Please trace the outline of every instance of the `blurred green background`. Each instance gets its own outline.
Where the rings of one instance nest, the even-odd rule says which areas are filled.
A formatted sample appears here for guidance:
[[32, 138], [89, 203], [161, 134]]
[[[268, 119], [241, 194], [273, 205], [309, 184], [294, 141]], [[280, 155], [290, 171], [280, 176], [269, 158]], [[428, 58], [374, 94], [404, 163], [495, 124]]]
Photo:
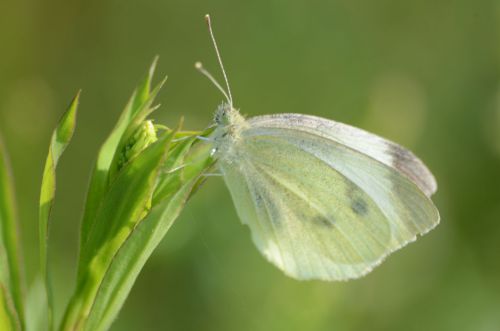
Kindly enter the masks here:
[[10, 151], [17, 188], [28, 280], [32, 284], [37, 268], [37, 202], [40, 179], [51, 131], [77, 89], [83, 89], [76, 135], [61, 163], [51, 242], [58, 316], [72, 292], [80, 217], [90, 171], [97, 149], [112, 127], [128, 97], [156, 54], [160, 55], [159, 73], [170, 77], [159, 98], [162, 108], [155, 114], [158, 122], [173, 125], [183, 114], [187, 128], [202, 129], [210, 123], [213, 111], [223, 97], [192, 66], [199, 59], [220, 77], [202, 15], [210, 11], [237, 105], [247, 115], [283, 112], [296, 112], [319, 115], [367, 129], [396, 141], [415, 151], [432, 168], [440, 187], [434, 199], [443, 218], [437, 229], [387, 259], [380, 267], [363, 279], [342, 283], [300, 282], [288, 278], [264, 260], [253, 246], [247, 228], [240, 225], [222, 179], [212, 177], [192, 199], [142, 273], [112, 330], [496, 330], [500, 330], [500, 8], [499, 0], [461, 1], [351, 0], [318, 1], [255, 0], [251, 1], [61, 0], [1, 0], [0, 5], [0, 129]]

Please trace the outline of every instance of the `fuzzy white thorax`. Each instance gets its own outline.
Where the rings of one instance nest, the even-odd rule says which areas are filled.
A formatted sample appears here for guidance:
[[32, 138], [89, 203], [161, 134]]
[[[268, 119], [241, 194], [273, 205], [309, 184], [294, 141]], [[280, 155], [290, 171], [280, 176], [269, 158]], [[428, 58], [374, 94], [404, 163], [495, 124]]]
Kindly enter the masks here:
[[227, 103], [222, 103], [217, 109], [215, 113], [214, 120], [216, 128], [212, 136], [214, 143], [214, 156], [221, 161], [226, 161], [234, 159], [235, 153], [237, 153], [237, 146], [241, 138], [241, 132], [250, 126], [249, 125], [243, 116], [239, 112], [239, 111], [231, 107], [231, 105]]

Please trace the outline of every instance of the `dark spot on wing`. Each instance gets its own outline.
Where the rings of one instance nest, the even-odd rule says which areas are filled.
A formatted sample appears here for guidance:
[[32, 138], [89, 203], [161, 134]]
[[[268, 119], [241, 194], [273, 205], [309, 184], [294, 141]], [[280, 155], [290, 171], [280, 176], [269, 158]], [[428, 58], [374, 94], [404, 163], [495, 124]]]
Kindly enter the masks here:
[[436, 187], [434, 179], [426, 167], [412, 152], [396, 144], [387, 143], [388, 151], [392, 159], [392, 166], [419, 187], [419, 189], [429, 196], [435, 192]]
[[368, 210], [368, 206], [366, 201], [361, 198], [358, 197], [358, 198], [353, 199], [351, 203], [351, 208], [354, 213], [358, 215], [363, 216], [367, 214]]
[[312, 220], [314, 224], [324, 227], [330, 228], [333, 227], [334, 223], [334, 221], [333, 217], [327, 218], [324, 216], [320, 215], [316, 215]]
[[256, 204], [260, 205], [261, 204], [263, 199], [262, 198], [261, 194], [260, 193], [256, 193], [255, 196], [255, 200]]
[[413, 157], [411, 153], [407, 150], [396, 144], [388, 143], [387, 142], [388, 150], [389, 154], [391, 155], [392, 159], [393, 166], [397, 169], [401, 171], [404, 169], [407, 162], [412, 160]]

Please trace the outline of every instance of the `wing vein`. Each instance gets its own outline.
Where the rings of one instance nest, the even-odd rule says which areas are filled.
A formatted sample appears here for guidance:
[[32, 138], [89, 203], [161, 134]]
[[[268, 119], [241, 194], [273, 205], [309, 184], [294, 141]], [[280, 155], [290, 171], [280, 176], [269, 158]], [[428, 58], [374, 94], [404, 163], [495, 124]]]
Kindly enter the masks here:
[[[259, 136], [259, 138], [278, 139], [291, 144], [303, 152], [314, 157], [342, 176], [346, 180], [353, 184], [358, 189], [367, 194], [370, 198], [379, 208], [386, 220], [389, 220], [391, 231], [391, 239], [393, 236], [393, 222], [388, 215], [386, 210], [379, 204], [372, 194], [364, 190], [355, 182], [332, 164], [314, 152], [304, 148], [297, 144], [289, 141], [278, 135], [267, 134], [269, 135], [265, 135]], [[335, 141], [331, 141], [339, 150], [347, 150], [355, 152], [356, 155], [368, 158], [374, 161], [380, 168], [391, 170], [391, 167], [375, 159], [368, 155], [365, 155], [355, 150], [348, 146], [341, 145]], [[384, 186], [377, 181], [372, 182], [377, 184], [381, 189], [388, 192], [388, 196], [394, 201], [399, 201], [400, 199], [398, 195], [396, 195], [393, 189], [387, 190]], [[399, 172], [396, 172], [398, 176], [409, 184], [415, 186], [420, 193], [421, 191], [413, 181], [403, 174]], [[429, 230], [426, 227], [422, 232], [420, 225], [418, 225], [413, 217], [406, 217], [413, 223], [420, 233], [424, 233]], [[407, 233], [411, 234], [414, 232], [409, 229], [409, 224], [406, 222], [397, 222], [402, 224]], [[422, 193], [422, 198], [427, 200], [429, 199], [426, 195]], [[328, 141], [325, 137], [317, 136], [322, 140]], [[405, 208], [405, 215], [408, 215], [408, 210]], [[310, 134], [307, 131], [306, 134]]]
[[[253, 204], [255, 208], [257, 215], [259, 209], [258, 200], [255, 195], [256, 187], [251, 182], [246, 173], [243, 172], [242, 175], [249, 189]], [[281, 264], [284, 265], [285, 261], [283, 252], [283, 248], [281, 244], [278, 239], [275, 226], [271, 220], [270, 220], [273, 237], [279, 252]], [[269, 218], [270, 219], [270, 215], [266, 204], [265, 206], [265, 211]], [[261, 229], [263, 229], [263, 225], [262, 225], [260, 217], [256, 217], [259, 219], [257, 221], [260, 225]], [[252, 166], [249, 162], [246, 166]], [[263, 233], [267, 232], [261, 230], [262, 234]], [[260, 195], [263, 193], [259, 191]]]
[[[378, 208], [387, 221], [389, 218], [385, 212], [369, 193], [363, 190], [360, 186], [331, 165], [329, 163], [313, 153], [307, 150], [302, 149], [294, 145], [295, 147], [319, 160], [341, 176], [348, 182], [367, 195]], [[297, 196], [303, 200], [307, 200], [303, 195], [287, 185], [285, 180], [280, 178], [279, 181], [281, 186], [285, 187]], [[322, 212], [317, 205], [311, 203], [315, 210], [319, 213], [325, 218], [329, 219], [329, 217]], [[370, 237], [379, 243], [383, 247], [387, 246], [379, 240], [372, 232], [369, 232]], [[263, 164], [256, 159], [257, 162], [253, 162], [254, 166], [260, 164], [259, 166], [263, 171], [267, 165]], [[269, 170], [265, 169], [266, 174], [272, 177], [276, 180], [278, 180], [275, 174], [273, 176]], [[342, 232], [344, 238], [348, 240], [351, 246], [355, 247], [357, 245], [352, 244], [351, 240]], [[376, 225], [379, 230], [383, 232], [384, 228], [381, 225], [377, 223]], [[391, 196], [394, 196], [391, 191]], [[391, 238], [392, 236], [392, 231], [391, 232]], [[364, 256], [359, 256], [362, 258]]]
[[[302, 193], [297, 191], [293, 188], [288, 185], [280, 178], [273, 175], [267, 170], [265, 166], [261, 167], [259, 166], [268, 176], [273, 178], [275, 182], [302, 200], [307, 200]], [[338, 226], [336, 228], [338, 229], [340, 234], [344, 237], [349, 244], [356, 253], [360, 259], [366, 259], [367, 257], [362, 254], [357, 247], [357, 245], [353, 244], [352, 239], [348, 236], [346, 234], [342, 228]], [[309, 205], [322, 216], [330, 220], [330, 217], [323, 212], [315, 203], [309, 202]], [[382, 245], [383, 248], [386, 245]], [[345, 258], [344, 252], [342, 252], [344, 255]]]

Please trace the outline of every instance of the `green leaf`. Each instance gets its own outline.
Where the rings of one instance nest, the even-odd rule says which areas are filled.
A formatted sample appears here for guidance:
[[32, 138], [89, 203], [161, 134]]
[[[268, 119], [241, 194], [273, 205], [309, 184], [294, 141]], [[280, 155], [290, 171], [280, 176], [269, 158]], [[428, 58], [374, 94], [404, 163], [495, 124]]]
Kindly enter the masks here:
[[0, 330], [10, 331], [13, 330], [21, 330], [20, 322], [16, 312], [14, 308], [9, 294], [2, 283], [0, 286]]
[[[165, 165], [165, 172], [160, 175], [160, 179], [155, 191], [153, 198], [153, 205], [175, 193], [184, 183], [187, 179], [196, 176], [200, 173], [209, 169], [213, 161], [210, 155], [210, 145], [202, 143], [196, 138], [199, 136], [206, 136], [208, 131], [194, 133], [190, 136], [181, 138], [179, 142], [173, 146], [169, 152], [169, 157]], [[176, 136], [182, 136], [183, 132], [179, 132]], [[196, 183], [195, 188], [200, 184]]]
[[137, 226], [124, 243], [116, 255], [105, 275], [103, 282], [95, 299], [84, 330], [107, 330], [115, 318], [127, 297], [138, 275], [151, 254], [179, 214], [184, 204], [188, 197], [195, 180], [192, 180], [175, 193], [173, 197], [154, 207], [145, 219]]
[[166, 163], [165, 162], [164, 171], [160, 175], [159, 181], [154, 193], [153, 200], [153, 205], [164, 199], [170, 195], [175, 193], [183, 183], [180, 178], [183, 172], [182, 169], [185, 163], [184, 157], [190, 149], [196, 138], [194, 137], [189, 137], [183, 140], [172, 147], [169, 152], [169, 156]]
[[46, 311], [45, 306], [46, 302], [45, 291], [45, 286], [39, 274], [28, 288], [25, 306], [26, 306], [26, 323], [25, 327], [26, 331], [38, 331], [46, 329]]
[[77, 278], [77, 286], [65, 316], [62, 326], [62, 330], [79, 330], [83, 327], [92, 307], [96, 295], [100, 287], [105, 274], [119, 249], [137, 225], [146, 215], [157, 179], [165, 161], [169, 144], [174, 134], [173, 132], [168, 135], [164, 135], [143, 151], [123, 168], [111, 184], [109, 189], [105, 195], [93, 222], [93, 228], [89, 229], [87, 241], [80, 254], [79, 264], [80, 272]]
[[[20, 247], [15, 208], [15, 196], [7, 154], [0, 136], [0, 285], [1, 289], [0, 294], [0, 322], [0, 326], [4, 323], [11, 325], [11, 330], [23, 329], [24, 324], [23, 312], [24, 313], [22, 293], [22, 279], [20, 263]], [[0, 331], [5, 329], [0, 327]]]
[[150, 114], [158, 108], [152, 106], [153, 103], [160, 90], [166, 81], [165, 77], [150, 93], [149, 98], [144, 101], [144, 102], [131, 119], [116, 148], [113, 159], [110, 165], [108, 177], [108, 183], [113, 180], [117, 173], [119, 169], [119, 163], [120, 153], [128, 143], [128, 142], [131, 137], [143, 123]]
[[[202, 157], [195, 157], [188, 153], [192, 147], [195, 136], [178, 144], [169, 151], [169, 155], [164, 167], [165, 170], [171, 170], [173, 165], [181, 163], [186, 166], [172, 172], [168, 171], [166, 177], [160, 179], [160, 183], [155, 192], [156, 197], [164, 196], [153, 207], [147, 216], [134, 228], [115, 255], [104, 277], [83, 330], [91, 331], [98, 330], [107, 330], [116, 317], [124, 303], [137, 277], [147, 260], [170, 228], [174, 221], [179, 215], [201, 175], [210, 165], [208, 152]], [[168, 187], [161, 185], [161, 181], [169, 181], [172, 189], [167, 195], [164, 189], [162, 195], [156, 193], [159, 187]]]
[[[131, 123], [137, 123], [138, 113], [152, 111], [150, 107], [163, 83], [163, 82], [158, 85], [153, 92], [150, 91], [151, 83], [156, 66], [157, 60], [156, 57], [147, 74], [128, 102], [115, 127], [100, 149], [91, 179], [83, 217], [80, 238], [80, 250], [81, 252], [88, 239], [89, 233], [95, 221], [95, 217], [100, 204], [109, 186], [109, 174], [115, 155], [124, 139], [125, 132], [130, 130]], [[138, 121], [136, 128], [140, 123]], [[80, 267], [78, 272], [80, 275]]]
[[[199, 148], [196, 136], [209, 132], [178, 132], [163, 126], [154, 125], [147, 118], [157, 107], [153, 106], [154, 100], [165, 80], [151, 90], [151, 82], [156, 62], [154, 62], [148, 74], [128, 103], [116, 126], [100, 150], [93, 173], [87, 197], [81, 232], [80, 253], [78, 262], [77, 285], [65, 313], [60, 330], [104, 330], [108, 328], [118, 313], [145, 262], [182, 209], [186, 201], [202, 181], [200, 176], [211, 164], [209, 149], [205, 148], [203, 153], [192, 153]], [[155, 143], [157, 130], [165, 130]]]
[[56, 168], [60, 158], [71, 139], [75, 130], [77, 108], [80, 94], [79, 92], [73, 100], [54, 131], [52, 135], [51, 141], [42, 180], [39, 207], [39, 232], [40, 258], [41, 274], [44, 280], [47, 305], [48, 330], [53, 330], [53, 309], [50, 279], [48, 268], [48, 232], [49, 220], [55, 196], [56, 184]]

